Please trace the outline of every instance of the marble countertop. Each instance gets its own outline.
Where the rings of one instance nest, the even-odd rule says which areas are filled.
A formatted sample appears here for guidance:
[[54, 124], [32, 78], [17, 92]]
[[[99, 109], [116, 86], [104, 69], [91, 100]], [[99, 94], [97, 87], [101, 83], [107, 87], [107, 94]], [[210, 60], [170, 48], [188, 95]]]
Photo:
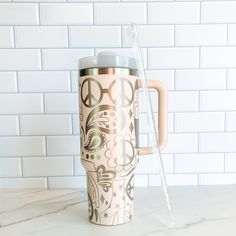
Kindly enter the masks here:
[[236, 186], [204, 186], [202, 187], [173, 187], [169, 188], [174, 211], [175, 223], [171, 225], [167, 226], [168, 216], [163, 195], [160, 188], [135, 188], [135, 212], [133, 220], [129, 223], [117, 226], [100, 226], [90, 223], [87, 218], [87, 203], [85, 190], [0, 190], [0, 236], [20, 236], [24, 235], [45, 236], [88, 236], [92, 235], [101, 236], [119, 236], [123, 235], [142, 236], [202, 236], [217, 235], [236, 236]]

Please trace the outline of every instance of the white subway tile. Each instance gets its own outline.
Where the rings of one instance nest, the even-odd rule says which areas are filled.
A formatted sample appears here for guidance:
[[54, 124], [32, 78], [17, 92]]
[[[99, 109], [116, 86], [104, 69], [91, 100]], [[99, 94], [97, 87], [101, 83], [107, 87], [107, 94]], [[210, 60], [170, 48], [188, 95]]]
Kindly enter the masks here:
[[[156, 155], [146, 155], [144, 156], [139, 156], [139, 162], [137, 167], [136, 168], [135, 173], [140, 174], [154, 174], [159, 172], [159, 166], [156, 159], [157, 158]], [[162, 154], [161, 156], [163, 161], [164, 169], [165, 173], [172, 173], [173, 171], [173, 155], [169, 154]]]
[[228, 69], [227, 78], [227, 88], [232, 89], [236, 89], [236, 69]]
[[206, 153], [208, 154], [176, 154], [175, 157], [175, 172], [178, 173], [204, 173], [219, 172], [223, 172], [224, 170], [224, 154], [217, 154], [219, 153], [212, 154]]
[[43, 177], [41, 178], [4, 178], [0, 179], [0, 188], [11, 188], [15, 189], [18, 188], [22, 189], [31, 188], [35, 189], [44, 188], [44, 189], [47, 188], [47, 178], [43, 178]]
[[236, 17], [235, 13], [236, 9], [236, 2], [232, 1], [220, 1], [218, 2], [202, 2], [201, 16], [202, 23], [232, 23], [236, 22]]
[[185, 133], [187, 134], [169, 134], [168, 137], [168, 141], [167, 146], [163, 151], [163, 153], [194, 153], [198, 151], [198, 135], [196, 134], [189, 134]]
[[172, 113], [168, 113], [168, 122], [167, 126], [168, 124], [167, 130], [168, 128], [168, 132], [173, 132], [174, 130], [173, 123], [174, 125], [174, 114]]
[[86, 177], [84, 176], [74, 176], [72, 177], [50, 177], [48, 178], [49, 182], [49, 188], [86, 188], [87, 186]]
[[48, 136], [47, 139], [47, 151], [48, 155], [79, 155], [80, 149], [80, 140], [79, 136], [75, 135], [71, 136]]
[[72, 120], [73, 134], [79, 134], [80, 132], [80, 115], [78, 114], [73, 114], [72, 116]]
[[236, 112], [227, 112], [226, 115], [226, 131], [236, 131]]
[[194, 23], [199, 23], [200, 21], [199, 17], [200, 15], [200, 4], [197, 2], [171, 2], [165, 3], [161, 2], [163, 3], [149, 3], [148, 6], [148, 23], [155, 24], [180, 24], [185, 23], [189, 24]]
[[120, 1], [127, 2], [159, 2], [159, 1], [163, 2], [168, 1], [169, 2], [174, 1], [176, 0], [122, 0]]
[[207, 46], [216, 45], [214, 46], [226, 45], [227, 41], [227, 26], [225, 25], [176, 25], [175, 32], [175, 40], [176, 46]]
[[169, 92], [168, 104], [169, 109], [168, 107], [169, 112], [186, 111], [197, 111], [198, 109], [198, 93], [195, 91], [187, 91], [183, 92], [177, 91], [179, 92]]
[[44, 137], [39, 136], [35, 137], [25, 137], [21, 136], [23, 137], [0, 137], [0, 156], [41, 156], [45, 155], [46, 152], [45, 147], [45, 141]]
[[199, 52], [198, 48], [152, 48], [148, 50], [149, 69], [162, 69], [181, 68], [195, 68], [199, 66]]
[[[152, 89], [150, 89], [149, 92], [150, 101], [152, 110], [153, 112], [157, 112], [158, 110], [158, 94]], [[147, 112], [146, 108], [145, 95], [143, 91], [141, 90], [139, 91], [138, 104], [138, 108], [139, 112]]]
[[14, 40], [13, 33], [13, 29], [12, 27], [4, 26], [0, 26], [0, 47], [3, 48], [10, 48], [14, 47]]
[[[100, 2], [106, 2], [103, 0], [86, 0], [86, 2], [95, 2], [93, 3]], [[84, 2], [84, 0], [67, 0], [70, 2]], [[119, 2], [122, 0], [108, 0], [110, 1], [106, 1], [110, 3], [111, 2]]]
[[0, 70], [34, 70], [41, 69], [40, 50], [36, 49], [0, 49]]
[[137, 145], [137, 147], [144, 147], [148, 146], [148, 134], [140, 134], [139, 132], [138, 139], [137, 141], [136, 139]]
[[232, 184], [236, 184], [236, 174], [200, 174], [199, 177], [199, 185], [219, 185]]
[[[106, 51], [107, 52], [112, 52], [119, 55], [120, 56], [122, 56], [135, 57], [134, 50], [133, 52], [132, 48], [96, 48], [95, 50], [96, 56], [99, 53]], [[147, 50], [146, 48], [142, 48], [141, 50], [144, 66], [145, 70], [147, 67]]]
[[[148, 181], [149, 187], [156, 186], [161, 186], [161, 181], [160, 177], [161, 179], [160, 175], [149, 175], [148, 177]], [[167, 175], [165, 175], [166, 179], [167, 181]]]
[[225, 171], [228, 172], [236, 172], [236, 153], [229, 153], [225, 154]]
[[[127, 25], [132, 22], [139, 24], [138, 29], [145, 67], [147, 79], [157, 80], [165, 84], [169, 90], [168, 145], [163, 152], [163, 159], [168, 185], [199, 185], [216, 184], [236, 184], [236, 156], [236, 89], [236, 36], [236, 3], [232, 1], [204, 1], [200, 3], [195, 1], [137, 0], [111, 0], [107, 2], [100, 0], [68, 0], [67, 4], [65, 0], [11, 0], [0, 1], [0, 56], [0, 115], [0, 176], [0, 188], [86, 188], [85, 171], [80, 161], [80, 152], [78, 88], [78, 62], [79, 58], [96, 54], [102, 51], [111, 51], [126, 56], [134, 56], [126, 35]], [[154, 156], [139, 156], [139, 163], [136, 169], [135, 186], [153, 186], [161, 184], [154, 161]], [[145, 102], [141, 91], [139, 101], [140, 114], [139, 147], [151, 145], [151, 139], [148, 133], [148, 121], [145, 115]], [[150, 89], [151, 103], [156, 116], [158, 99], [156, 93]], [[21, 169], [21, 156], [23, 167], [23, 173]], [[203, 9], [200, 15], [200, 5]], [[18, 136], [19, 134], [32, 136]], [[30, 178], [36, 176], [41, 178]]]
[[82, 165], [80, 156], [75, 156], [74, 159], [74, 163], [75, 175], [85, 175], [86, 173], [85, 169]]
[[47, 70], [78, 70], [78, 62], [80, 58], [88, 56], [93, 56], [93, 50], [91, 49], [43, 49], [42, 55], [43, 59], [43, 68]]
[[17, 90], [17, 84], [16, 73], [14, 72], [0, 72], [0, 91], [1, 93], [8, 92], [16, 92]]
[[192, 69], [190, 70], [177, 70], [175, 76], [175, 89], [178, 90], [206, 90], [221, 89], [225, 89], [226, 87], [226, 71], [223, 69]]
[[144, 3], [95, 3], [94, 18], [95, 24], [107, 24], [105, 25], [114, 24], [129, 24], [134, 22], [137, 24], [145, 24], [146, 22], [146, 4]]
[[236, 108], [236, 91], [204, 91], [200, 92], [200, 110], [205, 111], [226, 111], [235, 110]]
[[3, 25], [34, 25], [39, 23], [38, 7], [36, 3], [1, 3], [0, 14], [0, 24]]
[[79, 74], [78, 70], [76, 71], [71, 71], [71, 90], [72, 92], [76, 92], [80, 91], [78, 89], [78, 87]]
[[[139, 133], [146, 133], [150, 132], [150, 128], [149, 119], [147, 113], [139, 113], [138, 128]], [[153, 114], [153, 117], [155, 121], [154, 122], [158, 123], [156, 122], [157, 120], [157, 114]]]
[[27, 177], [48, 176], [73, 175], [73, 157], [25, 157], [27, 158], [23, 158], [23, 175]]
[[[142, 133], [146, 133], [150, 131], [149, 119], [147, 113], [140, 113], [139, 116], [139, 132]], [[167, 119], [168, 117], [168, 132], [173, 132], [173, 114], [171, 113], [169, 113]], [[157, 127], [158, 121], [158, 116], [155, 112], [154, 117], [154, 122]]]
[[198, 178], [197, 174], [170, 174], [168, 175], [167, 176], [167, 184], [170, 185], [174, 186], [179, 185], [187, 185], [194, 186], [198, 185]]
[[19, 158], [0, 158], [0, 177], [17, 177], [22, 175], [21, 170], [21, 159]]
[[228, 44], [231, 45], [236, 45], [236, 24], [229, 24], [228, 27]]
[[199, 136], [199, 148], [200, 152], [235, 152], [236, 150], [235, 139], [236, 141], [236, 133], [200, 133]]
[[148, 187], [148, 175], [135, 175], [134, 182], [134, 186], [137, 187]]
[[11, 0], [14, 2], [20, 2], [18, 3], [27, 2], [40, 2], [38, 3], [45, 2], [43, 3], [48, 2], [58, 2], [56, 3], [62, 2], [66, 2], [66, 0]]
[[236, 47], [203, 47], [205, 48], [201, 48], [201, 50], [200, 55], [201, 55], [200, 59], [201, 61], [200, 66], [203, 67], [226, 68], [224, 67], [235, 67], [236, 65]]
[[8, 115], [0, 115], [0, 135], [4, 136], [11, 135], [19, 135], [19, 125], [18, 116]]
[[71, 134], [72, 132], [72, 127], [71, 116], [69, 115], [24, 115], [20, 117], [20, 121], [21, 133], [23, 135], [54, 135], [67, 134]]
[[174, 71], [172, 70], [146, 70], [146, 76], [148, 80], [155, 80], [159, 81], [165, 85], [166, 85], [167, 89], [170, 90], [174, 90]]
[[[139, 34], [140, 45], [143, 47], [150, 47], [169, 46], [173, 46], [174, 44], [174, 26], [168, 25], [139, 25], [141, 26], [137, 26], [138, 36]], [[123, 46], [126, 47], [131, 47], [130, 42], [127, 36], [127, 26], [122, 27], [122, 34]]]
[[66, 25], [85, 24], [92, 24], [93, 18], [93, 5], [88, 3], [43, 3], [41, 4], [40, 5], [40, 14], [41, 24], [44, 25]]
[[18, 26], [20, 27], [15, 27], [15, 41], [16, 47], [21, 48], [36, 48], [38, 47], [43, 48], [66, 47], [68, 46], [67, 29], [66, 27], [56, 26]]
[[18, 75], [18, 81], [19, 91], [22, 92], [69, 92], [70, 90], [70, 75], [69, 71], [27, 71], [23, 72], [19, 72]]
[[[180, 185], [194, 185], [194, 186], [198, 184], [198, 178], [197, 174], [168, 174], [166, 175], [167, 185], [173, 186]], [[160, 186], [161, 184], [160, 180], [160, 176], [158, 175], [149, 175], [149, 186]]]
[[121, 45], [121, 31], [119, 26], [71, 26], [70, 29], [70, 46], [73, 47], [120, 47]]
[[43, 113], [43, 99], [41, 94], [0, 94], [0, 114], [26, 114], [39, 113]]
[[224, 124], [225, 120], [224, 119], [225, 115], [224, 112], [195, 112], [191, 113], [175, 113], [175, 131], [178, 132], [209, 132], [220, 131], [224, 131]]
[[78, 94], [76, 93], [48, 93], [50, 94], [45, 94], [45, 109], [46, 113], [78, 113], [79, 109], [78, 100]]

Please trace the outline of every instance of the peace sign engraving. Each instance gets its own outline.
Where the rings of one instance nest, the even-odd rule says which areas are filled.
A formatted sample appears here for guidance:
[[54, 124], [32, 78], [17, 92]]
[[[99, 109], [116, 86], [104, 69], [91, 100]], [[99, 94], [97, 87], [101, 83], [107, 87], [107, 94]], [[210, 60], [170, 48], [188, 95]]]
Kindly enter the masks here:
[[[92, 78], [87, 78], [83, 81], [81, 91], [81, 99], [84, 105], [87, 107], [91, 108], [95, 106], [101, 102], [103, 95], [103, 90], [99, 82], [96, 80]], [[96, 95], [96, 96], [94, 95], [95, 93]]]
[[126, 193], [130, 200], [133, 200], [133, 196], [134, 186], [134, 175], [132, 175], [128, 182], [126, 187], [125, 190]]
[[115, 80], [114, 80], [109, 87], [108, 92], [108, 94], [112, 102], [119, 105], [123, 107], [126, 107], [132, 104], [134, 96], [133, 86], [132, 85], [130, 81], [124, 78], [120, 78]]
[[114, 147], [113, 154], [114, 152], [114, 156], [117, 153], [119, 153], [119, 156], [115, 158], [117, 165], [124, 167], [130, 165], [132, 163], [134, 156], [134, 148], [131, 142], [127, 140], [123, 139], [121, 139]]

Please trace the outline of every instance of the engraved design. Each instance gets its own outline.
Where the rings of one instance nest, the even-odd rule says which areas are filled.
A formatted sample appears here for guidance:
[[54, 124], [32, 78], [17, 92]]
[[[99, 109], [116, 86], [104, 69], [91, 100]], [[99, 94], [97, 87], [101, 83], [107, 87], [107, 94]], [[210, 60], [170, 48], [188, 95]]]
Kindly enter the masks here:
[[100, 103], [103, 97], [103, 94], [108, 93], [110, 99], [113, 103], [122, 107], [126, 107], [132, 104], [134, 97], [134, 92], [132, 83], [127, 79], [125, 78], [121, 78], [113, 80], [108, 89], [104, 88], [104, 90], [101, 85], [96, 79], [88, 77], [83, 82], [81, 88], [81, 99], [84, 105], [89, 108], [93, 108], [94, 107]]
[[135, 140], [131, 139], [130, 135], [127, 135], [123, 136], [117, 135], [114, 140], [115, 141], [108, 141], [106, 147], [107, 145], [107, 151], [106, 149], [105, 155], [108, 159], [108, 163], [107, 161], [108, 166], [115, 169], [115, 171], [119, 172], [124, 171], [128, 171], [134, 167], [135, 167], [137, 163], [136, 158], [133, 158], [136, 156], [135, 149]]
[[[99, 82], [96, 80], [92, 78], [88, 78], [83, 81], [81, 91], [81, 100], [82, 100], [84, 105], [87, 107], [91, 108], [99, 104], [102, 99], [102, 94], [103, 96], [102, 89], [102, 88]], [[95, 95], [96, 93], [96, 97]]]
[[132, 175], [128, 182], [126, 187], [125, 190], [126, 193], [130, 200], [133, 200], [133, 196], [134, 184], [134, 175]]
[[116, 111], [116, 107], [111, 105], [102, 105], [93, 109], [89, 114], [86, 121], [86, 133], [88, 133], [88, 131], [92, 129], [96, 129], [101, 131], [107, 134], [116, 134], [117, 130], [117, 126], [119, 125], [119, 129], [123, 129], [123, 128], [125, 124], [125, 117], [123, 111], [120, 110], [119, 113]]
[[108, 189], [111, 188], [112, 184], [112, 180], [116, 177], [116, 173], [114, 171], [108, 170], [110, 171], [106, 170], [105, 171], [105, 167], [104, 165], [100, 165], [99, 167], [98, 165], [97, 172], [97, 180], [98, 184], [102, 186], [103, 190], [106, 192], [108, 192]]
[[[121, 110], [118, 115], [115, 106], [109, 105], [102, 105], [93, 109], [89, 114], [86, 120], [85, 130], [86, 134], [88, 134], [88, 139], [84, 145], [84, 148], [90, 152], [95, 152], [102, 148], [103, 147], [106, 140], [106, 139], [103, 133], [110, 134], [116, 134], [119, 127], [119, 130], [123, 129], [123, 128], [125, 124], [125, 117], [123, 112]], [[89, 134], [87, 133], [91, 130], [94, 130], [89, 133]], [[119, 114], [119, 119], [118, 117]]]
[[129, 221], [133, 214], [133, 173], [138, 161], [136, 147], [136, 128], [135, 117], [137, 114], [137, 95], [137, 81], [136, 77], [124, 77], [120, 78], [102, 75], [97, 77], [85, 76], [80, 78], [80, 115], [81, 161], [87, 173], [87, 184], [89, 211], [89, 219], [92, 223], [107, 225], [112, 225], [124, 223]]
[[93, 217], [94, 212], [93, 205], [89, 192], [88, 193], [88, 206], [89, 210], [88, 208], [89, 216], [89, 220], [91, 221]]
[[132, 122], [131, 121], [129, 128], [132, 134], [134, 127], [134, 126]]
[[89, 133], [88, 139], [86, 143], [84, 144], [84, 148], [90, 152], [95, 152], [102, 148], [104, 145], [106, 139], [104, 135], [103, 134], [96, 131], [93, 131]]
[[132, 104], [134, 96], [134, 94], [133, 87], [130, 81], [124, 78], [119, 78], [118, 80], [114, 80], [111, 84], [108, 90], [108, 93], [110, 98], [113, 103], [118, 105], [122, 107], [126, 107]]

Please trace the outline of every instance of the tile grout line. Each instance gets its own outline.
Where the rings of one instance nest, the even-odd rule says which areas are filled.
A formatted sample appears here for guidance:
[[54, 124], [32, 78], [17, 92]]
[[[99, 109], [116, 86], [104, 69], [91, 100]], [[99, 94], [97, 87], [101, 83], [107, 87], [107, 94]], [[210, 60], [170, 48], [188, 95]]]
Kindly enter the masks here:
[[124, 45], [123, 39], [123, 35], [124, 31], [123, 33], [123, 28], [124, 27], [120, 26], [120, 45], [122, 49], [123, 47], [123, 43]]
[[[47, 139], [47, 135], [44, 136], [45, 148], [45, 157], [48, 157], [48, 150]], [[48, 176], [43, 176], [46, 177], [46, 188], [49, 189], [49, 180]]]
[[232, 46], [230, 45], [229, 44], [229, 24], [227, 24], [226, 27], [226, 46]]
[[[225, 175], [230, 174], [234, 175], [236, 174], [233, 170], [232, 172], [222, 173], [224, 172], [204, 172], [198, 173], [188, 172], [170, 173], [171, 172], [165, 173], [167, 176], [182, 175], [198, 175], [196, 174], [203, 175], [216, 175], [214, 174]], [[87, 175], [85, 174], [81, 174], [79, 175], [74, 175], [76, 176], [70, 175], [59, 175], [61, 176], [56, 175], [48, 176], [46, 177], [53, 178], [59, 178], [64, 177], [62, 178], [73, 177], [84, 177]], [[136, 173], [135, 175], [145, 176], [148, 175], [153, 175], [159, 177], [160, 177], [160, 175], [155, 173]], [[44, 178], [47, 176], [40, 175], [35, 176], [31, 175], [33, 176], [24, 176], [24, 179], [31, 178]], [[17, 177], [13, 176], [12, 177], [6, 176], [8, 177], [1, 177], [1, 179], [22, 179], [22, 177], [21, 176]]]
[[[203, 45], [203, 46], [199, 44], [183, 46], [184, 45], [175, 45], [175, 47], [174, 47], [168, 43], [168, 44], [165, 45], [147, 46], [142, 47], [142, 49], [172, 49], [176, 48], [181, 49], [195, 49], [200, 47], [203, 48], [226, 48], [236, 48], [236, 44], [232, 45], [227, 45], [223, 44], [219, 45]], [[66, 46], [58, 46], [54, 47], [44, 46], [43, 49], [48, 51], [59, 50], [57, 51], [69, 49], [72, 51], [75, 50], [89, 50], [93, 49], [95, 47], [90, 46], [71, 46], [70, 48]], [[95, 48], [99, 50], [104, 49], [113, 49], [115, 50], [130, 49], [130, 47], [125, 45], [121, 48], [120, 46], [106, 46], [108, 47], [97, 45]], [[36, 47], [31, 46], [29, 47], [25, 46], [23, 47], [19, 47], [15, 48], [15, 49], [22, 50], [32, 50], [39, 49], [41, 48], [34, 46]], [[221, 66], [217, 67], [202, 67], [205, 69], [221, 69], [226, 67], [224, 66]], [[178, 67], [175, 69], [194, 69], [199, 68], [196, 66], [194, 67]], [[0, 47], [0, 50], [13, 50], [14, 48], [10, 47], [12, 46], [8, 46], [6, 47]], [[176, 68], [174, 67], [171, 67], [167, 68], [158, 68], [156, 69], [170, 70]], [[35, 26], [38, 27], [45, 27], [43, 26]], [[235, 68], [235, 66], [234, 66], [230, 68]], [[72, 26], [67, 26], [70, 27]]]
[[176, 163], [176, 158], [174, 152], [173, 155], [173, 174], [177, 173], [176, 172], [176, 164], [175, 161]]
[[[178, 25], [186, 26], [190, 26], [195, 25], [193, 26], [206, 25], [210, 25], [208, 26], [216, 25], [220, 25], [235, 24], [235, 22], [231, 22], [227, 21], [228, 22], [217, 22], [210, 23], [212, 22], [204, 23], [204, 22], [200, 24], [201, 23], [190, 23], [186, 22], [182, 23], [173, 23], [175, 22], [169, 23], [151, 23], [145, 24], [147, 23], [141, 23], [137, 25], [141, 26], [145, 26], [147, 25], [154, 26], [172, 26], [173, 24]], [[50, 23], [52, 24], [41, 24], [43, 25], [35, 24], [15, 24], [13, 25], [17, 27], [20, 26], [55, 26], [53, 27], [62, 26], [66, 26], [70, 24], [68, 24], [64, 23], [56, 24]], [[95, 22], [94, 26], [127, 26], [130, 24], [128, 23], [114, 23], [112, 24], [108, 22], [109, 23], [99, 24], [101, 23], [97, 24]], [[72, 26], [86, 26], [90, 27], [94, 25], [93, 24], [89, 23], [74, 23], [76, 24], [71, 24], [69, 25]], [[1, 24], [1, 26], [6, 26], [8, 27], [12, 25], [6, 24]], [[41, 6], [41, 4], [45, 4], [47, 2], [38, 2]], [[37, 2], [31, 2], [35, 4]], [[26, 3], [26, 2], [22, 2], [22, 3]], [[97, 4], [99, 3], [95, 3], [93, 4]], [[52, 2], [55, 3], [56, 5], [56, 2]], [[209, 1], [212, 2], [212, 1], [213, 0]], [[2, 3], [1, 1], [0, 5]], [[29, 2], [27, 2], [27, 3], [31, 3]], [[75, 3], [77, 2], [72, 2]], [[146, 17], [145, 20], [146, 22]], [[19, 3], [18, 1], [17, 3]], [[60, 3], [62, 3], [61, 1]]]
[[149, 11], [149, 4], [150, 3], [146, 2], [145, 7], [146, 7], [145, 11], [146, 17], [146, 25], [149, 25], [149, 19], [148, 21]]
[[[43, 114], [45, 115], [47, 113], [46, 110], [45, 93], [43, 91], [43, 97], [42, 95], [43, 101]], [[49, 156], [48, 155], [47, 139], [47, 137], [45, 134], [44, 138], [45, 146], [45, 157]], [[40, 48], [41, 64], [41, 71], [45, 70], [44, 69], [43, 62], [43, 52], [42, 48]], [[40, 3], [38, 3], [38, 9], [39, 21], [39, 25], [41, 25], [41, 20]], [[49, 189], [49, 180], [48, 176], [43, 176], [46, 177], [46, 189]]]
[[[23, 160], [23, 156], [20, 156], [20, 168], [21, 176], [23, 179], [24, 175]], [[16, 88], [18, 94], [19, 92], [19, 72], [17, 71], [15, 72], [16, 78]], [[13, 35], [13, 47], [16, 48], [16, 37], [15, 26], [12, 27], [13, 33], [12, 31]], [[18, 126], [19, 136], [21, 136], [21, 118], [19, 114], [17, 116]]]
[[93, 26], [96, 25], [95, 22], [95, 4], [93, 1], [92, 5], [92, 9], [93, 13], [92, 17], [93, 16], [92, 24]]
[[[129, 0], [131, 1], [123, 0], [114, 1], [102, 0], [104, 1], [99, 1], [95, 3], [102, 4], [106, 3], [109, 4], [135, 4], [133, 3], [140, 4], [146, 2], [146, 0], [139, 1], [137, 0]], [[174, 3], [179, 2], [184, 3], [189, 2], [193, 3], [197, 3], [200, 1], [198, 0], [188, 0], [190, 1], [182, 0], [158, 0], [151, 2], [155, 4], [164, 3]], [[89, 4], [93, 2], [88, 2], [84, 0], [73, 1], [67, 0], [65, 1], [52, 1], [52, 3], [62, 4], [65, 3], [74, 3], [85, 4]], [[11, 2], [16, 3], [26, 3], [26, 1], [22, 0], [17, 1], [13, 0], [7, 1], [8, 0], [4, 0], [0, 2], [3, 3], [7, 3]], [[39, 2], [42, 2], [40, 3], [47, 4], [48, 2], [44, 0]], [[30, 0], [32, 1], [27, 1], [27, 3], [35, 3], [35, 1], [34, 1]], [[204, 0], [204, 2], [212, 2], [212, 0]]]
[[202, 22], [202, 3], [200, 0], [199, 5], [199, 23], [201, 26]]

